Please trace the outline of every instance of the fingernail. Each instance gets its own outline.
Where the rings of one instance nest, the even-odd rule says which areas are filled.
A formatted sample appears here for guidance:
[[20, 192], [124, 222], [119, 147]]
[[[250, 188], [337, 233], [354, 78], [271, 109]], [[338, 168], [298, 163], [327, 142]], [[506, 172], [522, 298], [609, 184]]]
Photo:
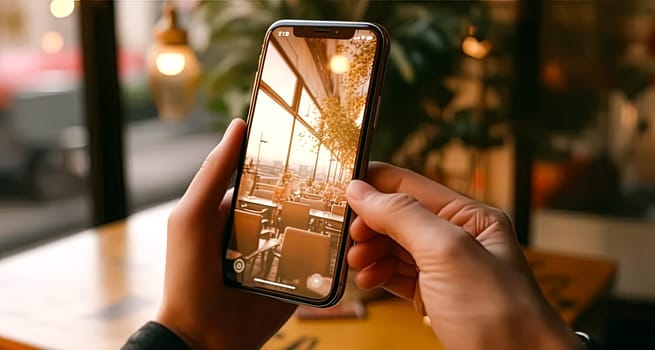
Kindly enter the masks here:
[[231, 120], [224, 132], [220, 142], [222, 143], [225, 139], [226, 140], [233, 131], [233, 130], [239, 119], [240, 118], [235, 118]]
[[232, 119], [225, 131], [224, 134], [225, 135], [229, 134], [230, 132], [233, 128], [235, 124], [237, 118], [233, 118], [235, 119]]
[[352, 199], [360, 200], [366, 197], [372, 190], [371, 186], [360, 180], [352, 180], [349, 185], [347, 189], [347, 196]]

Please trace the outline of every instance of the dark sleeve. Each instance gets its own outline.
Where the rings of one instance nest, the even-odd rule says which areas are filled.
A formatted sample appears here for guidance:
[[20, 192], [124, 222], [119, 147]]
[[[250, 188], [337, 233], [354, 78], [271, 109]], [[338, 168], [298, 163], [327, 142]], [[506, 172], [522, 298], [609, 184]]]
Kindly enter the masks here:
[[189, 346], [183, 342], [181, 338], [164, 326], [153, 321], [150, 321], [144, 325], [131, 336], [123, 346], [121, 350], [149, 350], [153, 349], [162, 350], [190, 350]]

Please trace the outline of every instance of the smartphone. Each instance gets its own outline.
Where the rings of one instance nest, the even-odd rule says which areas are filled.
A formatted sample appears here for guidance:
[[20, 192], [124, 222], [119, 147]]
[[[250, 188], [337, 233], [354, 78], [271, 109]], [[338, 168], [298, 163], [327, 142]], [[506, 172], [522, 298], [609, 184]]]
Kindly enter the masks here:
[[381, 87], [389, 50], [389, 39], [385, 30], [377, 24], [358, 22], [282, 20], [271, 25], [266, 33], [250, 103], [246, 137], [237, 172], [232, 207], [228, 217], [223, 255], [223, 273], [226, 284], [291, 302], [326, 308], [337, 303], [344, 292], [347, 270], [345, 254], [349, 244], [348, 231], [352, 215], [346, 201], [345, 190], [351, 179], [364, 177], [368, 161], [368, 150], [379, 103]]

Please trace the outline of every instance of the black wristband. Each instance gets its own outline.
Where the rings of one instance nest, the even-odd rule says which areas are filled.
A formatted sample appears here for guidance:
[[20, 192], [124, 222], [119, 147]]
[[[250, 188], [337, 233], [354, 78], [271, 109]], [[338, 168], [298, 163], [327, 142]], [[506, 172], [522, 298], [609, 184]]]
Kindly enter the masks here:
[[151, 321], [145, 324], [130, 337], [121, 349], [124, 350], [148, 350], [152, 349], [171, 350], [190, 350], [190, 347], [178, 336], [173, 332], [164, 326], [153, 321]]

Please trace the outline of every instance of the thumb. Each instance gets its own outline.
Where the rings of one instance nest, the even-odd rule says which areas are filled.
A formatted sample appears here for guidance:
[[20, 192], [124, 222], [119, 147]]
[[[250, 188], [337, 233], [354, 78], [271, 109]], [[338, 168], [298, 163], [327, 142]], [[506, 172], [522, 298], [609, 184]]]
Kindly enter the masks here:
[[410, 253], [420, 268], [421, 262], [421, 257], [450, 252], [451, 249], [459, 250], [470, 245], [473, 238], [461, 228], [439, 217], [424, 207], [409, 194], [401, 193], [393, 193], [389, 194], [380, 192], [365, 182], [358, 180], [352, 180], [347, 189], [348, 203], [366, 225], [377, 232], [388, 236]]
[[187, 205], [199, 208], [209, 208], [213, 211], [223, 198], [229, 182], [235, 171], [242, 146], [243, 136], [245, 132], [245, 125], [243, 121], [239, 119], [234, 119], [225, 132], [221, 141], [211, 152], [207, 157], [202, 166], [194, 177], [181, 200], [181, 203]]

